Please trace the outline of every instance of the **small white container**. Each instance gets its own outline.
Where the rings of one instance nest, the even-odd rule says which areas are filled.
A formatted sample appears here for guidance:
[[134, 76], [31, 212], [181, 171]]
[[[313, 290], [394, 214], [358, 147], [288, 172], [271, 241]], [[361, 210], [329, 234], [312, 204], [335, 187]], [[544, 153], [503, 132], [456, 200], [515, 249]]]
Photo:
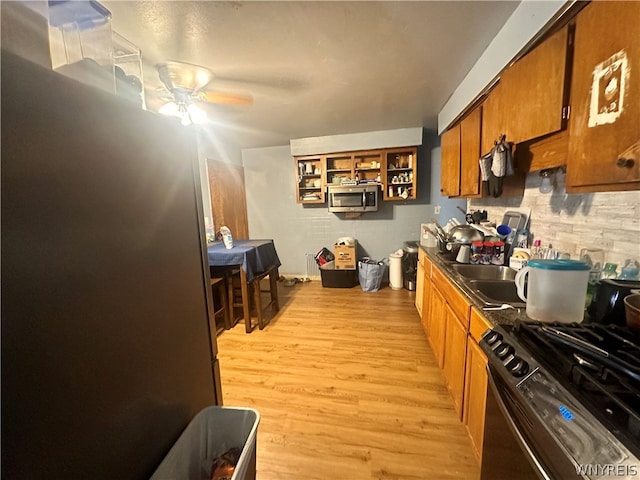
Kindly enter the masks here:
[[435, 231], [436, 227], [432, 222], [427, 224], [421, 224], [421, 230], [420, 245], [427, 247], [437, 247], [437, 238], [428, 230]]
[[[542, 322], [579, 323], [583, 321], [586, 295], [590, 268], [585, 262], [564, 259], [553, 260], [534, 259], [529, 261], [527, 266], [518, 271], [515, 278], [518, 294], [526, 303], [526, 313], [532, 319]], [[525, 278], [528, 274], [528, 280], [527, 295], [524, 291]]]

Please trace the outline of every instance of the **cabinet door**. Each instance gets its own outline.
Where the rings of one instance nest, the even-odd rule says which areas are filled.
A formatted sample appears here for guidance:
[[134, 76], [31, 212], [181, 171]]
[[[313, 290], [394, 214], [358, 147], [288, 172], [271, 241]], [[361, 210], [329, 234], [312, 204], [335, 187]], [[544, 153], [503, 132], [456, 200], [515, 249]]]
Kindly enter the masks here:
[[487, 357], [477, 343], [469, 337], [467, 346], [466, 375], [464, 401], [464, 421], [471, 439], [476, 457], [479, 463], [481, 458], [483, 445], [486, 400], [488, 381], [486, 368], [487, 362]]
[[421, 318], [422, 316], [423, 293], [424, 277], [424, 268], [422, 263], [418, 261], [416, 276], [416, 283], [415, 306]]
[[425, 271], [423, 285], [423, 293], [422, 316], [422, 324], [426, 335], [429, 336], [430, 328], [430, 310], [432, 290], [431, 286], [430, 273], [430, 264], [424, 268]]
[[[571, 110], [567, 183], [568, 187], [592, 186], [591, 190], [623, 190], [640, 188], [640, 43], [638, 29], [640, 22], [640, 2], [591, 2], [577, 16], [575, 38], [575, 60], [573, 69], [571, 91]], [[601, 188], [605, 184], [616, 188]]]
[[460, 196], [474, 196], [480, 194], [480, 178], [479, 159], [482, 154], [481, 149], [481, 107], [476, 107], [461, 123], [460, 140], [461, 144], [460, 157], [461, 166], [460, 177]]
[[441, 196], [455, 197], [460, 195], [460, 160], [461, 138], [460, 134], [461, 130], [460, 123], [456, 125], [442, 134], [441, 141]]
[[466, 330], [460, 322], [451, 308], [446, 304], [446, 324], [445, 331], [444, 364], [443, 369], [446, 382], [453, 399], [456, 411], [460, 420], [463, 418], [463, 401], [464, 383], [466, 363], [466, 354], [467, 334]]
[[439, 367], [443, 368], [444, 348], [445, 327], [446, 319], [446, 306], [444, 298], [437, 288], [432, 283], [431, 290], [431, 297], [429, 313], [429, 339]]
[[506, 134], [509, 142], [519, 143], [558, 131], [566, 127], [566, 122], [563, 118], [563, 108], [567, 104], [568, 94], [567, 57], [569, 38], [569, 27], [565, 26], [512, 65], [501, 74], [499, 83], [489, 95], [484, 104], [483, 117], [482, 151], [487, 152], [493, 145], [494, 140], [501, 134]]

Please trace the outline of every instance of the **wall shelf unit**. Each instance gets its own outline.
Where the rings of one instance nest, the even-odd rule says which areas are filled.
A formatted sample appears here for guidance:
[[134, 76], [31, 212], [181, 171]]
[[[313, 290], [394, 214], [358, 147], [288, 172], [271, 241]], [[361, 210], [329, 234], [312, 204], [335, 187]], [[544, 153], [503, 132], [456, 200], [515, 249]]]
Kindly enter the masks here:
[[383, 190], [382, 200], [412, 200], [416, 198], [416, 181], [417, 147], [403, 147], [399, 148], [357, 151], [308, 156], [294, 156], [297, 182], [296, 191], [296, 203], [309, 204], [326, 202], [326, 186], [331, 185], [339, 185], [346, 181], [361, 184], [379, 184]]

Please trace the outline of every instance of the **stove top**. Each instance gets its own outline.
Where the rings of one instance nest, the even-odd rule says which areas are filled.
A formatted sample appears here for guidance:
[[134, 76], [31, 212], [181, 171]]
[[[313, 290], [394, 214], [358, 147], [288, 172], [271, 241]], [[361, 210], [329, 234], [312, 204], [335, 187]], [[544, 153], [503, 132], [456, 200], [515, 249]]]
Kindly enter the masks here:
[[551, 324], [516, 322], [511, 332], [522, 346], [533, 356], [596, 417], [640, 458], [640, 347], [638, 339], [625, 329], [614, 325], [586, 324]]
[[622, 326], [591, 324], [565, 324], [516, 321], [512, 326], [504, 325], [498, 326], [483, 335], [481, 346], [487, 354], [490, 370], [497, 373], [509, 387], [512, 397], [530, 413], [551, 435], [576, 464], [592, 463], [607, 464], [637, 464], [640, 457], [640, 340]]

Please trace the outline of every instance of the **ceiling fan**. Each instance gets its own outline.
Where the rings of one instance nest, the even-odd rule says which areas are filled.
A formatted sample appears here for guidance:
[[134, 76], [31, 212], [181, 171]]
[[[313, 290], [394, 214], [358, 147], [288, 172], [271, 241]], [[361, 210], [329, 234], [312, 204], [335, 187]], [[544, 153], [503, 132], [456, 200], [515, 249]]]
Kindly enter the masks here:
[[156, 66], [160, 80], [171, 95], [170, 101], [159, 109], [159, 113], [177, 116], [182, 119], [182, 123], [186, 125], [193, 123], [203, 123], [206, 119], [206, 113], [195, 104], [199, 102], [228, 105], [245, 106], [253, 104], [253, 98], [249, 95], [219, 92], [205, 89], [215, 77], [212, 71], [205, 67], [178, 61], [168, 61]]

